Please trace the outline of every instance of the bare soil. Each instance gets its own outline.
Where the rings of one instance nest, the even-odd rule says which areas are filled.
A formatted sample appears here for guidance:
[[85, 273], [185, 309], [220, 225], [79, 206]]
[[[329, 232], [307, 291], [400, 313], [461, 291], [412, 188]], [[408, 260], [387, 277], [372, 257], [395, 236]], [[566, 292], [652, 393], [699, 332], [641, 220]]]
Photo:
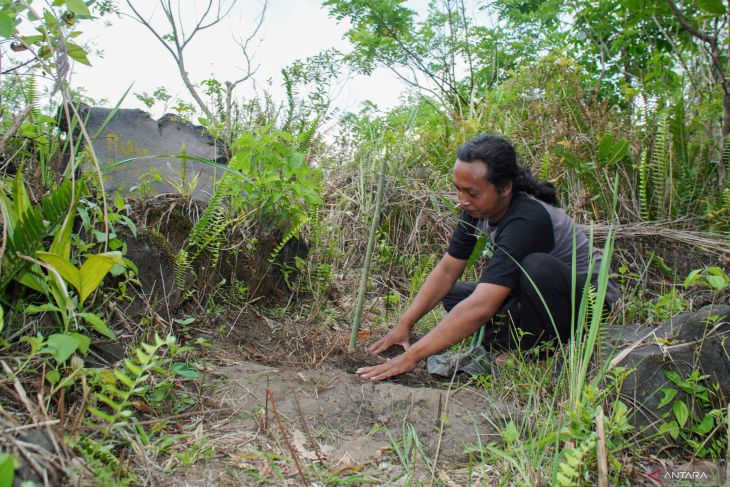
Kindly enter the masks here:
[[[423, 367], [390, 381], [372, 383], [353, 375], [357, 368], [382, 362], [386, 358], [374, 356], [365, 351], [366, 345], [376, 339], [366, 330], [361, 334], [368, 337], [356, 352], [348, 353], [346, 334], [309, 323], [281, 324], [254, 312], [244, 315], [237, 311], [218, 317], [215, 322], [226, 325], [228, 332], [212, 334], [209, 338], [213, 346], [206, 358], [210, 366], [196, 386], [208, 410], [204, 419], [187, 427], [214, 447], [212, 454], [188, 468], [175, 467], [173, 476], [162, 471], [150, 472], [153, 483], [161, 485], [301, 485], [305, 476], [309, 485], [334, 484], [380, 485], [385, 482], [420, 484], [435, 476], [437, 485], [453, 482], [454, 469], [469, 462], [467, 449], [500, 439], [494, 428], [502, 419], [518, 413], [514, 407], [484, 396], [479, 389], [470, 385], [433, 380]], [[472, 468], [462, 470], [474, 482], [479, 473]]]

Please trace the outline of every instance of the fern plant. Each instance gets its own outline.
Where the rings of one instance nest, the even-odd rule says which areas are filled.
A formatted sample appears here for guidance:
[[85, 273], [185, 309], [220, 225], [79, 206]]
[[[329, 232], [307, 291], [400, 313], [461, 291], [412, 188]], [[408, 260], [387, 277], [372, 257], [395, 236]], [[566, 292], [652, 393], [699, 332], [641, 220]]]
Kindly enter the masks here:
[[555, 485], [562, 487], [571, 487], [581, 485], [579, 481], [584, 459], [595, 446], [596, 437], [594, 432], [577, 445], [573, 447], [566, 447], [563, 451], [563, 459], [558, 465], [558, 470], [555, 476]]
[[174, 344], [175, 337], [170, 335], [164, 340], [156, 334], [154, 344], [143, 343], [135, 349], [133, 358], [125, 359], [123, 368], [114, 368], [112, 377], [102, 377], [101, 390], [94, 393], [95, 403], [102, 403], [109, 408], [105, 411], [95, 406], [88, 406], [88, 411], [107, 424], [104, 429], [126, 423], [132, 420], [133, 411], [130, 406], [133, 396], [143, 396], [147, 389], [145, 383], [150, 377], [151, 372], [164, 361], [159, 355], [162, 348]]
[[647, 184], [648, 175], [647, 174], [647, 165], [648, 153], [644, 148], [640, 159], [638, 175], [639, 179], [639, 189], [638, 194], [642, 221], [650, 221], [650, 205], [648, 197]]
[[0, 181], [0, 204], [4, 218], [4, 231], [7, 238], [5, 250], [0, 257], [2, 264], [0, 270], [0, 291], [4, 290], [13, 279], [40, 292], [47, 291], [31, 276], [40, 274], [40, 270], [27, 261], [20, 258], [18, 254], [32, 256], [36, 251], [44, 248], [43, 243], [45, 239], [55, 234], [69, 213], [75, 214], [76, 205], [85, 191], [85, 185], [80, 181], [75, 184], [67, 180], [42, 198], [40, 205], [32, 205], [24, 184], [21, 166], [15, 177], [12, 190], [2, 186]]
[[673, 185], [672, 184], [672, 173], [670, 157], [670, 129], [667, 115], [665, 113], [660, 116], [658, 124], [653, 153], [651, 159], [651, 178], [653, 198], [656, 207], [657, 215], [661, 218], [665, 218], [671, 214]]

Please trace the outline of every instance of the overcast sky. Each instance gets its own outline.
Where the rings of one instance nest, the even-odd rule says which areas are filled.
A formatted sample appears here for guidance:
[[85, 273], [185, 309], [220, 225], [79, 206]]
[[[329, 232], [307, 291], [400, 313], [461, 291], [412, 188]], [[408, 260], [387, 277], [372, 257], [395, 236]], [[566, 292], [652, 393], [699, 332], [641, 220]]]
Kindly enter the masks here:
[[[72, 81], [73, 85], [84, 87], [93, 99], [107, 99], [112, 106], [133, 82], [133, 88], [123, 104], [127, 108], [146, 108], [131, 93], [151, 92], [159, 86], [165, 86], [171, 95], [191, 100], [182, 82], [172, 57], [152, 34], [138, 23], [126, 17], [106, 16], [100, 21], [86, 22], [83, 26], [84, 37], [103, 53], [103, 57], [91, 56], [92, 68], [76, 63]], [[260, 94], [262, 87], [270, 90], [279, 99], [283, 99], [281, 69], [298, 59], [302, 59], [332, 47], [345, 51], [349, 51], [349, 43], [342, 38], [348, 26], [330, 18], [319, 0], [270, 0], [263, 25], [253, 44], [256, 48], [255, 64], [261, 64], [255, 78]], [[186, 60], [191, 79], [196, 83], [213, 76], [222, 82], [239, 78], [242, 64], [240, 50], [233, 38], [250, 35], [263, 3], [258, 0], [239, 0], [226, 21], [197, 35], [186, 52]], [[358, 76], [351, 78], [337, 98], [335, 104], [342, 109], [356, 110], [362, 101], [369, 99], [385, 109], [396, 104], [404, 86], [383, 68], [369, 78]], [[162, 27], [160, 12], [152, 9], [157, 2], [145, 0], [136, 3]], [[238, 97], [256, 97], [253, 83], [249, 82], [237, 90]], [[413, 8], [420, 7], [425, 1], [413, 0]], [[203, 1], [184, 0], [189, 5], [196, 3], [202, 6]]]

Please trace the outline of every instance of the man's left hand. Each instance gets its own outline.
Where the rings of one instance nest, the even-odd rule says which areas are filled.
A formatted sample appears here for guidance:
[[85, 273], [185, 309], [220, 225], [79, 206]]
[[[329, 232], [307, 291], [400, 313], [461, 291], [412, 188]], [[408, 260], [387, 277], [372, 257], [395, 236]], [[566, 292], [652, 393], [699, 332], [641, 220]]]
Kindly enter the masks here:
[[379, 381], [411, 371], [416, 367], [417, 362], [410, 358], [408, 354], [404, 353], [379, 365], [370, 367], [364, 367], [357, 370], [355, 373], [363, 378], [373, 381]]

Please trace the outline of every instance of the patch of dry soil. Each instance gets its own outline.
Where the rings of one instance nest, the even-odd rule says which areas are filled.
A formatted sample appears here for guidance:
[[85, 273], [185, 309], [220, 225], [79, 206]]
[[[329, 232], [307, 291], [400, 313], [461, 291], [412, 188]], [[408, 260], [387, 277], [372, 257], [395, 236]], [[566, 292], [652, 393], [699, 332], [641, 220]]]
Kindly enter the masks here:
[[[206, 402], [220, 411], [218, 418], [206, 422], [203, 432], [216, 448], [216, 458], [195, 464], [193, 468], [174, 477], [157, 477], [158, 483], [172, 485], [244, 485], [270, 482], [261, 479], [273, 471], [271, 454], [287, 458], [288, 472], [286, 484], [300, 482], [294, 456], [310, 474], [312, 464], [331, 472], [366, 469], [403, 468], [395, 450], [410, 451], [409, 458], [437, 458], [440, 466], [460, 464], [466, 461], [468, 448], [500, 439], [494, 427], [500, 419], [517, 415], [516, 408], [484, 395], [475, 387], [433, 381], [422, 367], [395, 380], [373, 383], [353, 375], [356, 368], [381, 362], [385, 358], [375, 357], [363, 350], [348, 354], [343, 334], [315, 329], [307, 325], [288, 325], [284, 327], [258, 316], [241, 319], [238, 315], [226, 337], [211, 337], [216, 344], [210, 359], [218, 365], [205, 374], [201, 386]], [[373, 479], [368, 485], [379, 484]]]

